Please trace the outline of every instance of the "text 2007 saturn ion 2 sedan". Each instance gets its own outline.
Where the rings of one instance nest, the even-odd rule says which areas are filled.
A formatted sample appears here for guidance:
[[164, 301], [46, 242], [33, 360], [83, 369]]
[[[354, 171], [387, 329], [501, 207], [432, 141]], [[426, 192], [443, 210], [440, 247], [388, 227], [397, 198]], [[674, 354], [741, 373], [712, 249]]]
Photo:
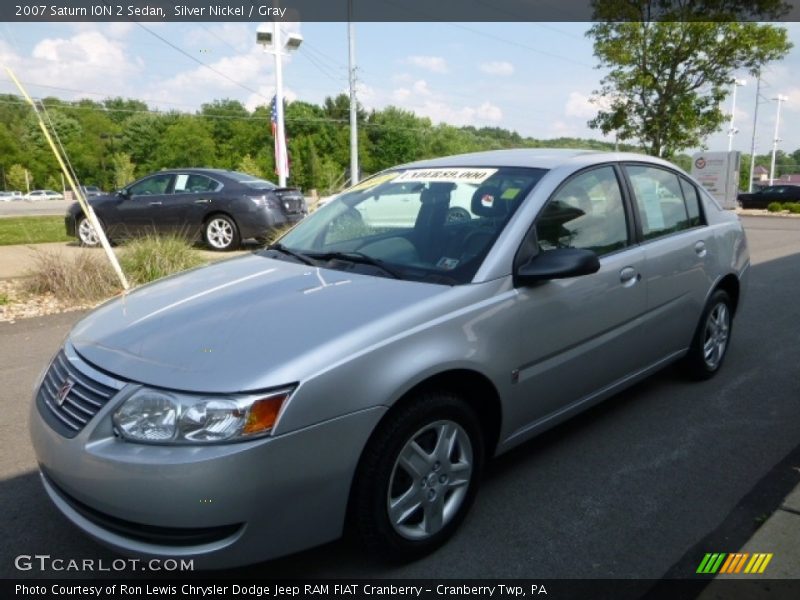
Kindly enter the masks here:
[[441, 545], [461, 523], [476, 493], [484, 462], [678, 359], [691, 374], [703, 379], [720, 370], [730, 341], [732, 320], [743, 295], [750, 261], [745, 237], [737, 216], [725, 211], [691, 178], [665, 161], [633, 154], [519, 150], [462, 155], [405, 165], [381, 173], [347, 191], [302, 222], [269, 249], [166, 279], [103, 305], [76, 325], [38, 385], [32, 410], [31, 433], [46, 491], [66, 517], [91, 536], [125, 554], [194, 557], [196, 565], [229, 566], [271, 558], [335, 539], [349, 522], [369, 547], [391, 558], [413, 558]]

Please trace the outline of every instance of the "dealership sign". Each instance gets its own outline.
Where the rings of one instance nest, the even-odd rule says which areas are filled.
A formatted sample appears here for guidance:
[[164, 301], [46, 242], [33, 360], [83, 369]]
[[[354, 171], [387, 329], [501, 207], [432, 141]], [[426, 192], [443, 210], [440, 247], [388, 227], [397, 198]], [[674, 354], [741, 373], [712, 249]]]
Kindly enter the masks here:
[[692, 166], [691, 173], [716, 200], [725, 208], [734, 209], [737, 204], [739, 169], [741, 154], [737, 150], [728, 152], [714, 152], [696, 153], [692, 158]]

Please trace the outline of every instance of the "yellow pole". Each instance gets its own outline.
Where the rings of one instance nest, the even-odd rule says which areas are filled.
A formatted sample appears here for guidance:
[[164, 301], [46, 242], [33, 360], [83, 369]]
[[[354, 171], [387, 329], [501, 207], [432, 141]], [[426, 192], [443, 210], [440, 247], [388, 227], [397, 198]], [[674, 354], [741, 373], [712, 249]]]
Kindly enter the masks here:
[[104, 250], [125, 291], [129, 290], [130, 286], [112, 249], [105, 233], [91, 206], [87, 201], [83, 193], [74, 180], [55, 144], [35, 103], [10, 68], [6, 67], [7, 72], [26, 100], [32, 107], [37, 117], [40, 127], [54, 154], [61, 168], [63, 174], [66, 178], [73, 193], [90, 223], [96, 232]]

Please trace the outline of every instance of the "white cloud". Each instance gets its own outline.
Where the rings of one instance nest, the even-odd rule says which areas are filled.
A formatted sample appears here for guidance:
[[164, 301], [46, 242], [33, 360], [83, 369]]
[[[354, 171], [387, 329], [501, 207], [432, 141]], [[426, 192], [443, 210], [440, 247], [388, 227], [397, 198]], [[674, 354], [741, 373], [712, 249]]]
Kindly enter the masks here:
[[512, 76], [515, 70], [514, 66], [510, 62], [504, 61], [492, 61], [488, 62], [479, 63], [479, 68], [482, 72], [490, 75], [503, 76]]
[[0, 44], [0, 62], [12, 68], [26, 85], [33, 96], [55, 95], [67, 99], [95, 96], [92, 92], [101, 93], [106, 96], [133, 95], [130, 83], [137, 80], [143, 69], [142, 61], [128, 54], [124, 41], [117, 38], [112, 39], [100, 31], [82, 29], [70, 37], [44, 38], [35, 45], [29, 56], [20, 54], [10, 46]]
[[435, 56], [414, 55], [406, 58], [404, 62], [411, 65], [436, 73], [448, 73], [448, 66], [446, 61], [443, 57]]
[[597, 114], [599, 108], [596, 102], [589, 96], [573, 91], [569, 95], [565, 108], [565, 115], [569, 117], [573, 117], [589, 119], [593, 117]]
[[454, 103], [444, 94], [437, 92], [430, 87], [426, 80], [419, 79], [408, 85], [394, 89], [388, 96], [387, 101], [401, 108], [412, 111], [418, 116], [430, 118], [434, 123], [445, 123], [453, 125], [470, 125], [495, 124], [501, 122], [503, 118], [503, 112], [499, 107], [488, 101], [476, 106], [459, 106]]

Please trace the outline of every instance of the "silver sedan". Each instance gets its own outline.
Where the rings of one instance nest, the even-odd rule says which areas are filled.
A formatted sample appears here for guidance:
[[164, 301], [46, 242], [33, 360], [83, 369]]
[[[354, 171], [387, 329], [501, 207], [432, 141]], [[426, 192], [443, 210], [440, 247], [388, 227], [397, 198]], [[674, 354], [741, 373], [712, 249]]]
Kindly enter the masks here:
[[391, 559], [413, 559], [442, 545], [464, 520], [479, 485], [483, 463], [676, 361], [695, 379], [712, 377], [723, 365], [734, 317], [745, 293], [749, 261], [747, 242], [737, 216], [722, 209], [691, 177], [667, 162], [635, 154], [520, 150], [462, 155], [410, 164], [384, 171], [336, 197], [266, 250], [162, 280], [105, 304], [79, 323], [42, 376], [32, 404], [31, 433], [46, 491], [64, 515], [86, 533], [121, 552], [139, 556], [193, 557], [197, 565], [221, 567], [265, 560], [333, 540], [348, 526], [358, 531], [367, 547]]

